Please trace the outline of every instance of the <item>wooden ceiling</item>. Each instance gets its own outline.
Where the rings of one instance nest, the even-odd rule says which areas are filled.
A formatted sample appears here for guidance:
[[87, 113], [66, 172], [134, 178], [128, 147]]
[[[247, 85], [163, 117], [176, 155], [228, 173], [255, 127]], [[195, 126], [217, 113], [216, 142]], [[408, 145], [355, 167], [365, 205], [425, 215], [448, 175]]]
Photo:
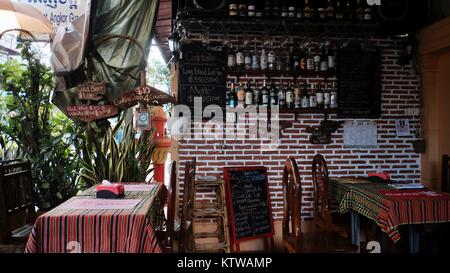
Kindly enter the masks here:
[[169, 36], [172, 31], [172, 0], [160, 0], [159, 8], [156, 26], [155, 33], [155, 40], [157, 44], [160, 49], [164, 59], [167, 63], [171, 57], [171, 52], [169, 48], [168, 43], [167, 37]]

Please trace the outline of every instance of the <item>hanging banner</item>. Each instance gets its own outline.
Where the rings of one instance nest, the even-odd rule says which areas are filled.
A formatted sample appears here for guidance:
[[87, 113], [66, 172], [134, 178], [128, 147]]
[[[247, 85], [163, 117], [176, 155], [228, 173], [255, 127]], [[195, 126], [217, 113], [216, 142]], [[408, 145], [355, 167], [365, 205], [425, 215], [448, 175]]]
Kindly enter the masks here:
[[31, 5], [40, 11], [55, 27], [67, 26], [73, 21], [85, 13], [86, 4], [88, 0], [18, 0], [18, 2], [26, 3]]

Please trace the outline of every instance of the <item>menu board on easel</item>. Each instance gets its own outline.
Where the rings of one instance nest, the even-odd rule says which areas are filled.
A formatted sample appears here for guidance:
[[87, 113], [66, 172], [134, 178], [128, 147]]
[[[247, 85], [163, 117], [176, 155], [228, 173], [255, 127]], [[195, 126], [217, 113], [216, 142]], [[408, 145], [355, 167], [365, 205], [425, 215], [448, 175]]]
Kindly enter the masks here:
[[267, 170], [265, 167], [228, 167], [224, 169], [224, 177], [227, 188], [227, 205], [230, 217], [230, 221], [232, 238], [232, 242], [236, 245], [237, 251], [239, 251], [239, 242], [244, 241], [262, 238], [271, 238], [273, 247], [273, 239], [274, 231], [270, 197], [268, 189]]
[[183, 45], [181, 49], [180, 70], [180, 103], [189, 106], [192, 110], [194, 107], [194, 100], [196, 96], [202, 98], [202, 109], [209, 105], [217, 105], [224, 108], [226, 103], [226, 62], [224, 50], [222, 46], [215, 46], [211, 45], [206, 47], [197, 43], [189, 43]]
[[338, 118], [360, 118], [364, 119], [371, 118], [379, 118], [381, 115], [381, 64], [380, 55], [378, 49], [363, 49], [359, 46], [354, 47], [349, 47], [339, 50], [338, 57], [337, 79], [338, 81], [338, 103], [339, 107], [338, 114]]

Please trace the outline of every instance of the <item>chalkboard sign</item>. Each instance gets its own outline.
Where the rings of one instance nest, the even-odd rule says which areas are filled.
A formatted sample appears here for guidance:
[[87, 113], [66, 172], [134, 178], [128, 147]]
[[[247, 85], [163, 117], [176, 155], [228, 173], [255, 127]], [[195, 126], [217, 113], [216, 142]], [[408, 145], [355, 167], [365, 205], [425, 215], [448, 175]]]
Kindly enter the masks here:
[[274, 232], [271, 205], [267, 179], [267, 169], [264, 167], [232, 167], [230, 168], [224, 168], [224, 176], [227, 186], [227, 204], [230, 217], [230, 221], [232, 232], [232, 241], [236, 242], [259, 238], [272, 237]]
[[206, 47], [196, 43], [183, 44], [181, 51], [180, 68], [180, 103], [189, 106], [192, 110], [194, 107], [194, 97], [202, 97], [202, 109], [209, 105], [217, 105], [224, 108], [226, 104], [226, 56], [222, 46], [215, 46], [211, 45]]
[[349, 47], [342, 49], [338, 52], [338, 68], [337, 72], [338, 86], [338, 103], [339, 107], [338, 114], [338, 118], [379, 118], [381, 115], [381, 65], [379, 52], [377, 49], [369, 50], [363, 50], [359, 47]]

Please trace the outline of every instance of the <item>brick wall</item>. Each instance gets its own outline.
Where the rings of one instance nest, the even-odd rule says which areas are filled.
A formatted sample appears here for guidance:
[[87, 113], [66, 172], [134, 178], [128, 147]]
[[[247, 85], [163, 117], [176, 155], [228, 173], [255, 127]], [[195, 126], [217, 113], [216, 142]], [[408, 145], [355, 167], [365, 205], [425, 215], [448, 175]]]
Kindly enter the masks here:
[[[311, 165], [313, 156], [317, 153], [321, 153], [326, 158], [331, 176], [363, 176], [372, 171], [376, 171], [379, 167], [391, 173], [393, 179], [418, 182], [420, 178], [420, 156], [413, 151], [412, 144], [414, 134], [420, 125], [418, 116], [407, 116], [405, 109], [419, 107], [420, 89], [418, 76], [411, 72], [411, 66], [399, 66], [397, 60], [400, 49], [400, 41], [392, 38], [370, 38], [370, 43], [377, 45], [380, 49], [382, 61], [382, 117], [376, 120], [378, 127], [378, 147], [371, 149], [351, 149], [343, 147], [343, 132], [342, 128], [332, 135], [332, 144], [326, 145], [314, 145], [309, 143], [309, 136], [304, 127], [318, 125], [323, 118], [322, 114], [280, 114], [281, 120], [293, 121], [292, 126], [282, 131], [281, 144], [276, 150], [261, 150], [267, 141], [244, 138], [238, 138], [234, 140], [207, 140], [188, 138], [178, 141], [178, 152], [180, 164], [180, 183], [182, 188], [184, 162], [193, 157], [197, 157], [197, 175], [221, 175], [223, 166], [239, 166], [262, 165], [268, 167], [269, 181], [274, 218], [278, 220], [282, 219], [283, 207], [281, 180], [283, 165], [288, 156], [294, 156], [299, 166], [303, 187], [303, 195], [302, 214], [304, 218], [311, 218], [312, 212], [313, 189], [311, 174]], [[411, 128], [411, 137], [397, 137], [395, 130], [395, 120], [400, 118], [409, 119]], [[209, 198], [208, 193], [203, 193], [201, 198]], [[329, 115], [330, 120], [336, 119], [336, 115]]]

